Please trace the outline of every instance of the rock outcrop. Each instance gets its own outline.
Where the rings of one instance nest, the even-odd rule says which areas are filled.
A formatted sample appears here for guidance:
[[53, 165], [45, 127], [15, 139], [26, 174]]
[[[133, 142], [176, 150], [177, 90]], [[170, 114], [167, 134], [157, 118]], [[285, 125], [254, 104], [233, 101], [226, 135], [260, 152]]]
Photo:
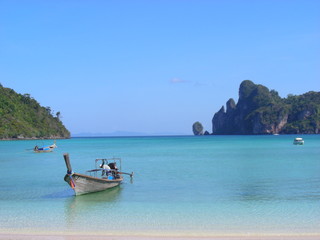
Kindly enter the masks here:
[[229, 99], [226, 104], [226, 112], [224, 106], [215, 114], [212, 120], [212, 134], [265, 134], [315, 133], [319, 133], [320, 119], [320, 92], [311, 92], [298, 96], [291, 95], [287, 98], [281, 98], [275, 90], [270, 91], [266, 86], [255, 84], [251, 80], [246, 80], [240, 83], [238, 104], [233, 99]]
[[203, 127], [201, 123], [199, 122], [195, 122], [192, 127], [194, 135], [203, 135]]

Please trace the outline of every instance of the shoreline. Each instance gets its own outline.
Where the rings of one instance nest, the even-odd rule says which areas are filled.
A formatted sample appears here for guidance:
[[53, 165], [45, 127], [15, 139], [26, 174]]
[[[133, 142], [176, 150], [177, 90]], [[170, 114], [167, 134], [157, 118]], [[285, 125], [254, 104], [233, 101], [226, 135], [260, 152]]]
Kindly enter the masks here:
[[218, 239], [225, 240], [271, 240], [316, 240], [320, 239], [320, 235], [226, 235], [204, 236], [173, 236], [167, 235], [163, 236], [159, 235], [158, 236], [138, 235], [107, 235], [73, 234], [38, 234], [34, 233], [24, 234], [8, 233], [6, 234], [0, 234], [0, 239], [3, 240], [53, 240], [57, 239], [66, 240], [88, 240], [86, 239], [95, 240], [103, 240], [101, 239], [110, 240], [157, 240], [161, 239], [168, 240], [184, 240], [182, 239], [191, 240], [197, 240], [201, 239], [206, 240], [220, 240]]
[[27, 140], [56, 140], [60, 139], [58, 140], [65, 139], [71, 139], [71, 137], [46, 137], [40, 138], [32, 137], [30, 138], [0, 138], [0, 141], [18, 141], [22, 140], [20, 141]]
[[87, 239], [94, 240], [100, 240], [104, 239], [109, 240], [140, 240], [138, 239], [147, 240], [157, 240], [161, 239], [170, 240], [180, 240], [184, 239], [189, 240], [193, 240], [202, 239], [206, 240], [210, 239], [217, 240], [219, 239], [224, 240], [255, 240], [253, 239], [266, 240], [315, 240], [320, 239], [320, 232], [308, 233], [279, 233], [273, 232], [267, 233], [263, 232], [259, 233], [206, 233], [202, 234], [192, 233], [185, 233], [163, 232], [154, 233], [146, 232], [129, 232], [125, 233], [121, 232], [114, 233], [106, 233], [100, 232], [96, 233], [90, 232], [85, 232], [45, 231], [29, 230], [31, 231], [18, 231], [0, 230], [0, 240], [10, 239], [11, 240], [51, 240], [55, 239], [68, 240], [83, 240]]

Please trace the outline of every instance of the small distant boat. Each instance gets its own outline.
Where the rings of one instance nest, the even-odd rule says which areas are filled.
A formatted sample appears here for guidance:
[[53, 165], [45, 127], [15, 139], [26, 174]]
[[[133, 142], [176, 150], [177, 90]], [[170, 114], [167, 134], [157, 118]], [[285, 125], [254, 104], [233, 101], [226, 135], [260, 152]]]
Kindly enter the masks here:
[[74, 191], [75, 195], [79, 195], [101, 191], [118, 186], [123, 180], [122, 174], [129, 175], [132, 179], [133, 173], [129, 173], [121, 172], [121, 158], [99, 159], [95, 159], [95, 169], [90, 170], [86, 171], [86, 174], [73, 173], [70, 162], [68, 153], [64, 154], [64, 158], [67, 168], [67, 173], [64, 178], [64, 179]]
[[34, 152], [38, 153], [47, 152], [51, 152], [56, 148], [57, 148], [56, 142], [55, 141], [52, 145], [42, 146], [40, 146], [40, 147], [36, 145], [33, 150], [34, 150]]
[[303, 138], [295, 138], [293, 144], [296, 145], [303, 145], [304, 143], [304, 142]]

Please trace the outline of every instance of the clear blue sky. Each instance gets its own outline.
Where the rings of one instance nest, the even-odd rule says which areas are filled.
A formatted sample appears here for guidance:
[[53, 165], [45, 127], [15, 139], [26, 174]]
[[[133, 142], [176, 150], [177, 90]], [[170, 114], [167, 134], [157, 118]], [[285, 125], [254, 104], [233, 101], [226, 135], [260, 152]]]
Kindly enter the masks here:
[[192, 124], [199, 120], [207, 131], [211, 132], [211, 121], [213, 116], [229, 98], [234, 98], [237, 102], [239, 85], [245, 78], [279, 91], [280, 96], [285, 97], [289, 94], [301, 94], [311, 90], [320, 91], [320, 0], [315, 0], [115, 0], [0, 0], [0, 83], [22, 94], [28, 93], [43, 106], [50, 106], [52, 110], [61, 112], [65, 126], [74, 134], [85, 132], [100, 133], [109, 133], [117, 131], [142, 132], [148, 134], [192, 134]]

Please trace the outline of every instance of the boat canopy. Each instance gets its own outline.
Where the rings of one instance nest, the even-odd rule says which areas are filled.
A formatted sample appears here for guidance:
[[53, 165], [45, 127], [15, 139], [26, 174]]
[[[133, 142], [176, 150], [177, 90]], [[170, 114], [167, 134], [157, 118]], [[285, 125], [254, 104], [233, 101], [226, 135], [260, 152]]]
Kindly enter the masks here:
[[100, 168], [100, 164], [98, 164], [101, 160], [102, 164], [108, 164], [106, 165], [113, 164], [114, 164], [115, 167], [116, 165], [121, 173], [121, 158], [117, 158], [113, 157], [115, 158], [104, 158], [96, 159], [95, 162], [95, 168], [98, 169]]

